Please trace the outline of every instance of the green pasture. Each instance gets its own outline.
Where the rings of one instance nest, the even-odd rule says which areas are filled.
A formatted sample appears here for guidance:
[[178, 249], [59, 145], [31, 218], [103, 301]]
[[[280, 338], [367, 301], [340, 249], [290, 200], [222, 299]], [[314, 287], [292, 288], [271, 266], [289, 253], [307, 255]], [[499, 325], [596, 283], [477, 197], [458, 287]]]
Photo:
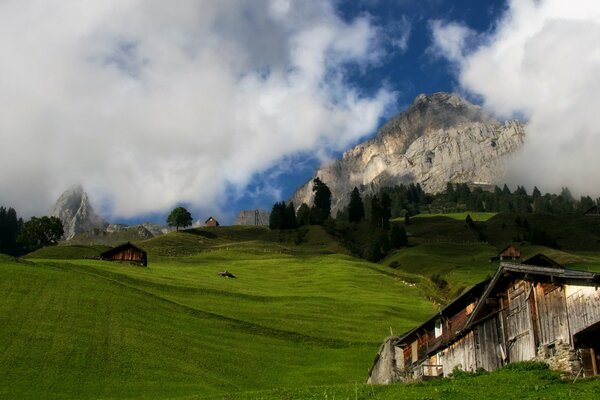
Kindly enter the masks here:
[[[508, 398], [535, 394], [542, 399], [552, 392], [559, 398], [585, 396], [598, 390], [598, 381], [586, 381], [572, 385], [561, 384], [551, 372], [535, 369], [522, 372], [506, 371], [420, 385], [368, 386], [363, 384], [381, 341], [391, 333], [399, 334], [421, 323], [461, 290], [493, 274], [498, 265], [487, 260], [499, 250], [496, 246], [479, 242], [426, 241], [427, 231], [451, 222], [449, 237], [464, 229], [464, 222], [444, 218], [420, 219], [408, 226], [413, 246], [396, 251], [378, 265], [353, 257], [320, 226], [289, 232], [274, 232], [262, 227], [237, 227], [176, 232], [139, 243], [149, 254], [149, 267], [93, 260], [106, 246], [60, 246], [40, 250], [20, 260], [0, 255], [0, 399], [52, 398], [313, 399], [478, 398], [493, 381]], [[587, 269], [600, 270], [600, 252], [569, 252], [525, 245], [526, 255], [542, 251], [561, 262]], [[529, 374], [525, 393], [514, 389], [521, 374]], [[449, 288], [441, 290], [430, 279], [435, 273], [448, 282]], [[227, 270], [238, 278], [222, 278], [217, 272]]]

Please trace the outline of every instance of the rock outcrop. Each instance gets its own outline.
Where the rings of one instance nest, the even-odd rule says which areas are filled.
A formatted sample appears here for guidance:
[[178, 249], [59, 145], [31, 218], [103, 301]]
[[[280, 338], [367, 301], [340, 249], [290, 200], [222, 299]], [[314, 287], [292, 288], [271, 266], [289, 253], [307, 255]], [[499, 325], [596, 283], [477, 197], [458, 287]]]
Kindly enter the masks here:
[[50, 211], [50, 215], [61, 219], [63, 223], [64, 233], [64, 239], [69, 240], [79, 233], [94, 229], [99, 229], [103, 230], [109, 225], [103, 218], [96, 214], [91, 204], [87, 194], [80, 185], [76, 185], [65, 191], [58, 199]]
[[[499, 183], [505, 172], [506, 158], [523, 144], [525, 133], [524, 125], [517, 121], [499, 122], [479, 107], [454, 94], [437, 93], [432, 95], [419, 95], [408, 109], [394, 117], [379, 130], [375, 137], [356, 146], [345, 153], [341, 159], [318, 169], [316, 175], [329, 186], [332, 193], [332, 212], [347, 205], [350, 191], [356, 186], [366, 193], [377, 191], [380, 187], [419, 182], [425, 191], [434, 193], [445, 189], [447, 182], [464, 183]], [[297, 206], [303, 203], [312, 204], [312, 180], [297, 190], [291, 199]]]

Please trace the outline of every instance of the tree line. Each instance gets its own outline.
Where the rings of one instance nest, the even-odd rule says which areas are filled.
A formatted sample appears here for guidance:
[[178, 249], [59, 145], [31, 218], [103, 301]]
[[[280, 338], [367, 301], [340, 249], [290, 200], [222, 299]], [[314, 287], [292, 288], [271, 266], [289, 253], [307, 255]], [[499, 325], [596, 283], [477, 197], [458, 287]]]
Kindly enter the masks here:
[[14, 256], [19, 256], [43, 247], [56, 245], [64, 234], [63, 224], [59, 218], [46, 216], [38, 217], [32, 217], [26, 222], [21, 218], [18, 217], [17, 212], [14, 208], [1, 206], [0, 209], [0, 253], [6, 254]]

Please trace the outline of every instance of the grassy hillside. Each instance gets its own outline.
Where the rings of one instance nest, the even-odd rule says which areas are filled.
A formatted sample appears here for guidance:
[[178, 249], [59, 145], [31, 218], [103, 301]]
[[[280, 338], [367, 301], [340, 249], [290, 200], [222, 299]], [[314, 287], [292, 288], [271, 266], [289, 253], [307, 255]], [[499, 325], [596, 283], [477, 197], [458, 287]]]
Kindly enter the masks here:
[[[504, 372], [424, 385], [373, 387], [362, 385], [383, 337], [409, 330], [433, 314], [439, 306], [461, 290], [493, 273], [498, 265], [487, 261], [497, 250], [493, 245], [474, 242], [451, 243], [469, 232], [463, 221], [441, 217], [417, 219], [409, 226], [413, 246], [395, 252], [378, 265], [349, 256], [336, 239], [320, 227], [307, 227], [295, 232], [274, 232], [262, 227], [230, 227], [176, 232], [137, 243], [149, 253], [149, 268], [85, 259], [102, 251], [106, 247], [62, 246], [40, 250], [21, 261], [0, 255], [0, 343], [5, 344], [0, 354], [0, 398], [221, 398], [228, 399], [391, 398], [479, 398], [483, 386], [499, 381], [506, 382], [502, 389], [508, 398], [523, 394], [514, 390], [521, 374], [529, 374], [530, 393], [545, 396], [550, 393], [583, 395], [599, 387], [593, 381], [564, 386], [546, 371]], [[550, 256], [571, 265], [600, 270], [600, 253], [551, 250]], [[524, 252], [531, 254], [549, 249], [525, 245]], [[448, 282], [448, 288], [440, 288], [431, 276], [435, 275]], [[216, 273], [227, 269], [238, 279], [223, 278]]]
[[[7, 258], [0, 261], [0, 290], [5, 295], [0, 301], [0, 342], [7, 344], [0, 357], [0, 398], [74, 397], [79, 398], [122, 398], [135, 396], [161, 398], [214, 395], [282, 386], [292, 389], [308, 385], [347, 384], [364, 381], [381, 339], [388, 335], [391, 326], [395, 332], [407, 330], [435, 311], [431, 302], [421, 296], [418, 288], [387, 272], [387, 268], [338, 254], [325, 254], [330, 244], [320, 231], [306, 233], [307, 248], [279, 241], [279, 237], [267, 231], [263, 240], [252, 240], [248, 230], [222, 230], [213, 236], [194, 232], [173, 233], [141, 244], [149, 253], [149, 268], [91, 260], [30, 258], [27, 262], [17, 262]], [[54, 256], [63, 249], [71, 256], [75, 249], [57, 247], [45, 253]], [[220, 278], [217, 272], [226, 269], [235, 274], [237, 279]]]

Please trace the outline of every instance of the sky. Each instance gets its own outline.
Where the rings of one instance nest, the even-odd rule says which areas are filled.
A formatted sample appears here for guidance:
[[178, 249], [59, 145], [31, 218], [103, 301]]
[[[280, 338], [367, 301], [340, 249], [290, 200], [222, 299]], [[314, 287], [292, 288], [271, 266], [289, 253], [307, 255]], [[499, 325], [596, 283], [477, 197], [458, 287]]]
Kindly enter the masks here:
[[239, 209], [270, 208], [275, 201], [287, 199], [295, 189], [313, 176], [315, 169], [371, 135], [389, 118], [407, 107], [418, 94], [454, 90], [501, 118], [521, 118], [529, 123], [526, 145], [512, 163], [508, 182], [551, 190], [569, 185], [572, 191], [600, 195], [600, 180], [595, 172], [600, 165], [594, 150], [600, 143], [597, 94], [600, 90], [600, 3], [590, 0], [445, 1], [441, 0], [180, 0], [175, 3], [156, 0], [66, 0], [51, 3], [43, 0], [3, 0], [0, 9], [0, 205], [13, 206], [23, 216], [44, 215], [61, 192], [74, 184], [83, 184], [97, 210], [111, 222], [163, 221], [171, 208], [182, 204], [200, 221], [212, 214], [223, 223], [231, 223]]

